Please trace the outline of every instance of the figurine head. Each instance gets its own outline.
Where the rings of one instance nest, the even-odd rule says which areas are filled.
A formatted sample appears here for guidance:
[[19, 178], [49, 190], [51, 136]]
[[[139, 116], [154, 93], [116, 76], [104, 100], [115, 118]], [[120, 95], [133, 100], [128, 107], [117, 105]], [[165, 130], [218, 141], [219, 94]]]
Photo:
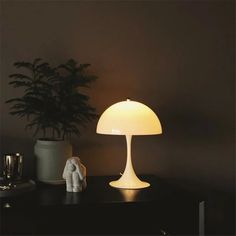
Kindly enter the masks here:
[[[63, 178], [66, 179], [68, 175], [69, 174], [70, 174], [75, 171], [80, 171], [80, 167], [81, 163], [80, 162], [80, 158], [78, 157], [73, 157], [69, 158], [66, 162], [66, 163], [63, 173]], [[81, 176], [83, 174], [79, 173], [77, 173]]]
[[67, 171], [72, 172], [76, 170], [75, 164], [74, 164], [71, 162], [69, 162], [67, 167]]

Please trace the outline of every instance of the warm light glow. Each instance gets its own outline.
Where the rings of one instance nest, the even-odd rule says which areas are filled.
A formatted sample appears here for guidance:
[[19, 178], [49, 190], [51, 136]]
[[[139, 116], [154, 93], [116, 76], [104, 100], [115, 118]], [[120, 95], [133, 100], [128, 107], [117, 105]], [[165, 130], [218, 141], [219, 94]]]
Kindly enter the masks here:
[[136, 198], [140, 190], [132, 189], [120, 189], [120, 191], [124, 199], [124, 201], [129, 202], [135, 201]]
[[98, 122], [97, 127], [97, 133], [103, 134], [120, 135], [126, 135], [127, 151], [127, 158], [125, 170], [120, 179], [110, 182], [110, 184], [112, 187], [124, 189], [139, 189], [149, 187], [150, 185], [149, 183], [141, 181], [136, 175], [132, 164], [131, 153], [131, 145], [132, 135], [151, 135], [158, 134], [162, 133], [162, 128], [159, 120], [155, 113], [147, 106], [141, 103], [128, 99], [125, 101], [119, 102], [107, 108], [101, 116]]
[[162, 133], [162, 128], [159, 120], [155, 113], [147, 106], [141, 103], [134, 101], [129, 100], [120, 102], [119, 102], [111, 106], [104, 111], [99, 120], [97, 127], [97, 133], [103, 134], [124, 135], [147, 135], [158, 134]]

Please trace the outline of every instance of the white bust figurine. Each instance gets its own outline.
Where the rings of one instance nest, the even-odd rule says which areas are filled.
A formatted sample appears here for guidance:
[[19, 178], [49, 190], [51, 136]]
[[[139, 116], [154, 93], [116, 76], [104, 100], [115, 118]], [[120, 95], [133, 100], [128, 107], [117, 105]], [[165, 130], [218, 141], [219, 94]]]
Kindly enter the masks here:
[[66, 179], [66, 191], [69, 192], [81, 192], [87, 186], [86, 179], [86, 168], [81, 162], [79, 157], [72, 157], [67, 160], [63, 173], [63, 178]]

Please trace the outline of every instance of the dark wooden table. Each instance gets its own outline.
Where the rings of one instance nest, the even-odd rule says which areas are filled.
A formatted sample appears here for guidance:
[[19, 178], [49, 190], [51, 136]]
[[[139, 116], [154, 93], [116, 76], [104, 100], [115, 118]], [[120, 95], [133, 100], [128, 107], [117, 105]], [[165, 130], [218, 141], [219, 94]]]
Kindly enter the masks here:
[[41, 184], [37, 183], [37, 188], [33, 191], [12, 198], [0, 198], [1, 216], [1, 235], [48, 235], [91, 234], [95, 235], [102, 234], [136, 234], [175, 235], [179, 234], [184, 235], [197, 235], [199, 224], [198, 220], [199, 206], [199, 200], [188, 193], [176, 189], [154, 176], [143, 176], [142, 179], [151, 183], [151, 187], [140, 190], [122, 190], [113, 188], [109, 186], [109, 181], [119, 178], [115, 176], [99, 176], [87, 178], [88, 186], [84, 192], [78, 193], [67, 193], [65, 190], [65, 185], [56, 186]]

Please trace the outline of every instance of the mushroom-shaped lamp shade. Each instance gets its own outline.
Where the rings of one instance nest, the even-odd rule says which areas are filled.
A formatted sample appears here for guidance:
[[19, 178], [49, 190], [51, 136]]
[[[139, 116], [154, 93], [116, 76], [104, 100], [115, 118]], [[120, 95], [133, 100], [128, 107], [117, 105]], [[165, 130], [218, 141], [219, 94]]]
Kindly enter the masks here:
[[125, 135], [127, 143], [127, 158], [125, 170], [124, 172], [119, 180], [110, 182], [110, 185], [113, 187], [127, 189], [139, 189], [144, 188], [150, 186], [150, 184], [146, 182], [141, 181], [136, 175], [132, 164], [131, 155], [131, 143], [132, 135], [153, 135], [162, 133], [162, 128], [159, 120], [156, 114], [147, 106], [139, 102], [128, 100], [119, 102], [109, 107], [104, 111], [99, 120], [97, 126], [97, 133], [101, 134], [120, 135]]
[[111, 106], [104, 111], [99, 120], [97, 126], [97, 133], [103, 134], [120, 135], [147, 135], [158, 134], [162, 133], [161, 125], [159, 120], [155, 113], [147, 106], [139, 102], [128, 100], [126, 101], [119, 102]]

